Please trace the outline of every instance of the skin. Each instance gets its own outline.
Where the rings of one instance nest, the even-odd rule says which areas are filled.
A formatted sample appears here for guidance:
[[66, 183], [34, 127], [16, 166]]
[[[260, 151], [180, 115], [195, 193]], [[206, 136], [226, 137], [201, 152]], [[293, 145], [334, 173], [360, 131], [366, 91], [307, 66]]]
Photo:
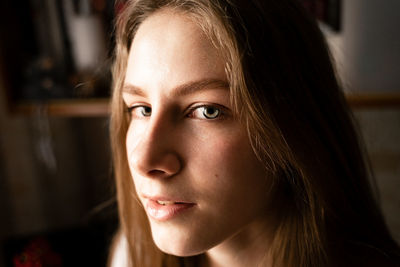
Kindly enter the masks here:
[[252, 150], [245, 127], [236, 118], [231, 109], [224, 62], [217, 50], [193, 21], [185, 15], [166, 10], [151, 15], [141, 24], [130, 49], [123, 96], [124, 101], [131, 113], [131, 121], [126, 140], [128, 159], [137, 194], [145, 208], [148, 200], [145, 196], [166, 196], [186, 202], [195, 203], [193, 207], [165, 221], [159, 221], [149, 217], [152, 234], [155, 244], [164, 252], [179, 256], [187, 256], [205, 253], [208, 266], [251, 266], [262, 258], [267, 250], [273, 222], [273, 215], [269, 211], [271, 180]]

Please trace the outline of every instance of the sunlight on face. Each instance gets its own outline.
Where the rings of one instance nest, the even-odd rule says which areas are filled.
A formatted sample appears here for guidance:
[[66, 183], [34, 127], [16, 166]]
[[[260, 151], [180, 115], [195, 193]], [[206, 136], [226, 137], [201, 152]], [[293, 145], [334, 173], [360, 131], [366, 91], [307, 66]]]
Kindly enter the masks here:
[[252, 151], [245, 128], [237, 121], [231, 109], [229, 97], [229, 88], [224, 68], [225, 63], [218, 52], [196, 24], [187, 16], [164, 10], [149, 17], [140, 26], [131, 46], [126, 75], [123, 97], [125, 103], [131, 115], [130, 127], [127, 134], [126, 144], [130, 169], [137, 193], [147, 213], [155, 243], [164, 252], [180, 256], [187, 256], [202, 253], [218, 245], [228, 242], [232, 236], [246, 233], [252, 222], [264, 215], [268, 197], [269, 180], [263, 167]]

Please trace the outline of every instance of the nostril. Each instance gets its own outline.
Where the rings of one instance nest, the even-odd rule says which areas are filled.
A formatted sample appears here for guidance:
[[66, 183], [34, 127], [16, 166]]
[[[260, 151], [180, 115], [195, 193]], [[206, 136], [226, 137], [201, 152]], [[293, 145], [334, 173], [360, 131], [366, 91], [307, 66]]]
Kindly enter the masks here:
[[158, 177], [166, 175], [166, 172], [161, 170], [152, 170], [148, 172], [148, 176], [153, 177]]
[[[144, 177], [153, 178], [164, 178], [173, 176], [179, 172], [181, 168], [180, 158], [176, 154], [165, 152], [161, 150], [156, 151], [148, 149], [149, 150], [137, 152], [133, 155], [130, 160], [130, 164], [133, 171], [139, 174]], [[139, 155], [141, 157], [134, 157]]]

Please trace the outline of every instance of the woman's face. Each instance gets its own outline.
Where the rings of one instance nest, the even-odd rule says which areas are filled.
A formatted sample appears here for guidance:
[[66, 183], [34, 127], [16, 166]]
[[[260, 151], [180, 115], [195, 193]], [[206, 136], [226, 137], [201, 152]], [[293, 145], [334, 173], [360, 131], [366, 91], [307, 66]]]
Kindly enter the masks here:
[[198, 26], [186, 16], [168, 11], [162, 11], [147, 18], [139, 28], [130, 49], [123, 96], [125, 102], [131, 115], [131, 120], [126, 140], [127, 156], [136, 191], [149, 219], [153, 238], [157, 246], [164, 252], [180, 256], [187, 256], [201, 253], [247, 231], [251, 223], [263, 216], [267, 204], [270, 182], [264, 169], [253, 153], [245, 127], [235, 117], [230, 106], [230, 93], [224, 68], [225, 62]]

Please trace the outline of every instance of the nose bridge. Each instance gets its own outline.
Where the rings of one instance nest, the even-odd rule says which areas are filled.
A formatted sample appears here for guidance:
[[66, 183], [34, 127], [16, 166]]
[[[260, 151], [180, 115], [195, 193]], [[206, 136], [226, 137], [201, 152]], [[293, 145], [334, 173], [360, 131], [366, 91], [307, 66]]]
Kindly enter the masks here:
[[173, 127], [171, 119], [163, 115], [155, 114], [152, 115], [146, 128], [146, 132], [144, 138], [145, 145], [151, 146], [148, 148], [159, 148], [161, 153], [162, 148], [168, 150], [168, 148], [172, 145], [168, 142], [172, 140], [173, 131], [174, 127]]
[[144, 176], [150, 177], [159, 176], [170, 176], [180, 171], [181, 166], [181, 162], [175, 146], [176, 144], [173, 136], [174, 134], [174, 126], [172, 120], [167, 117], [154, 114], [149, 119], [145, 127], [137, 137], [136, 144], [131, 151], [132, 155], [130, 156], [134, 167], [134, 170]]

